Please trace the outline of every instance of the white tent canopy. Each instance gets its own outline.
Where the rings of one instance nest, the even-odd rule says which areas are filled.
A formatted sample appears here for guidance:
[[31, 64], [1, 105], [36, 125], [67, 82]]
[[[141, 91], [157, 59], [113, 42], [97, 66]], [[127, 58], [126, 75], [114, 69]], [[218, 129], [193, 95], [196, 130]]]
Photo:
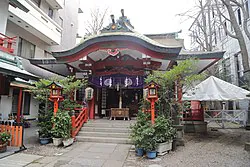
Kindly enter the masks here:
[[246, 90], [217, 78], [213, 76], [210, 76], [210, 77], [186, 92], [183, 96], [182, 100], [186, 100], [190, 101], [192, 100], [205, 101], [224, 101], [233, 100], [248, 99], [250, 98], [246, 96], [250, 94], [250, 92]]

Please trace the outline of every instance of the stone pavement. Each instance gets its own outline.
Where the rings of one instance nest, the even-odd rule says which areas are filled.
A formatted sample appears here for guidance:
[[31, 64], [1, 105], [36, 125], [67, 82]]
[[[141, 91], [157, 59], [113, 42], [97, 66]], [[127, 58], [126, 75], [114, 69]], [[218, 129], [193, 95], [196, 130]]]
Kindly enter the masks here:
[[20, 153], [1, 159], [0, 160], [0, 166], [9, 167], [15, 166], [16, 167], [22, 166], [31, 167], [122, 167], [128, 155], [131, 145], [123, 144], [99, 143], [95, 143], [86, 142], [82, 143], [77, 143], [74, 145], [74, 149], [72, 149], [67, 152], [53, 156], [41, 156], [28, 154]]

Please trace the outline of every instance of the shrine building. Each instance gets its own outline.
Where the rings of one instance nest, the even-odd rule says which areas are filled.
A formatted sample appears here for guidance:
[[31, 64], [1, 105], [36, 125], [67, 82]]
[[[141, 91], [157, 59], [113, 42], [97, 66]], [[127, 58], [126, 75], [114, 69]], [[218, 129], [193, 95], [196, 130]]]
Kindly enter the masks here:
[[[139, 103], [143, 97], [144, 78], [154, 70], [166, 71], [170, 69], [181, 61], [190, 58], [195, 58], [199, 59], [197, 73], [200, 73], [215, 63], [223, 57], [224, 52], [220, 51], [214, 52], [192, 52], [184, 50], [184, 41], [178, 37], [179, 32], [160, 34], [141, 34], [135, 31], [129, 19], [125, 15], [122, 9], [120, 18], [116, 21], [113, 15], [111, 15], [112, 22], [106, 27], [101, 30], [100, 34], [90, 36], [85, 39], [78, 45], [72, 49], [61, 52], [53, 52], [54, 59], [31, 59], [30, 62], [39, 67], [63, 76], [74, 75], [78, 78], [88, 78], [88, 87], [92, 87], [94, 90], [93, 102], [90, 107], [90, 118], [109, 116], [111, 108], [129, 108], [129, 116], [135, 116], [138, 111]], [[82, 90], [77, 93], [76, 100], [81, 101], [85, 101]]]

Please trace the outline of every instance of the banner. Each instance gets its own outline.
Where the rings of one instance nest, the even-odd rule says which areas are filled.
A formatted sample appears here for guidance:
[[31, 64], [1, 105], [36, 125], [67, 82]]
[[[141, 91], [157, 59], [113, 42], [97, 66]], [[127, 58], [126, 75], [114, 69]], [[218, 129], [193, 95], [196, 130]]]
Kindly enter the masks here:
[[138, 76], [120, 75], [112, 75], [108, 76], [93, 76], [89, 78], [89, 82], [98, 87], [105, 87], [114, 88], [118, 86], [122, 88], [143, 88], [144, 82], [144, 76]]

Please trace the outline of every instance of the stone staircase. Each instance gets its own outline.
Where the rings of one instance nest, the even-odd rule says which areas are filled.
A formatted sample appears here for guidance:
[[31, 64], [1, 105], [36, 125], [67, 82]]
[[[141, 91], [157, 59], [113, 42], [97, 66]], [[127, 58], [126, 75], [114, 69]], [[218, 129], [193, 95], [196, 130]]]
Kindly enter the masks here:
[[91, 120], [89, 121], [85, 124], [83, 126], [76, 137], [77, 141], [82, 142], [91, 142], [108, 143], [127, 144], [131, 144], [131, 140], [129, 139], [129, 135], [130, 131], [129, 126], [135, 122], [134, 120], [127, 121], [121, 120], [113, 120], [101, 119], [97, 119], [95, 120]]

